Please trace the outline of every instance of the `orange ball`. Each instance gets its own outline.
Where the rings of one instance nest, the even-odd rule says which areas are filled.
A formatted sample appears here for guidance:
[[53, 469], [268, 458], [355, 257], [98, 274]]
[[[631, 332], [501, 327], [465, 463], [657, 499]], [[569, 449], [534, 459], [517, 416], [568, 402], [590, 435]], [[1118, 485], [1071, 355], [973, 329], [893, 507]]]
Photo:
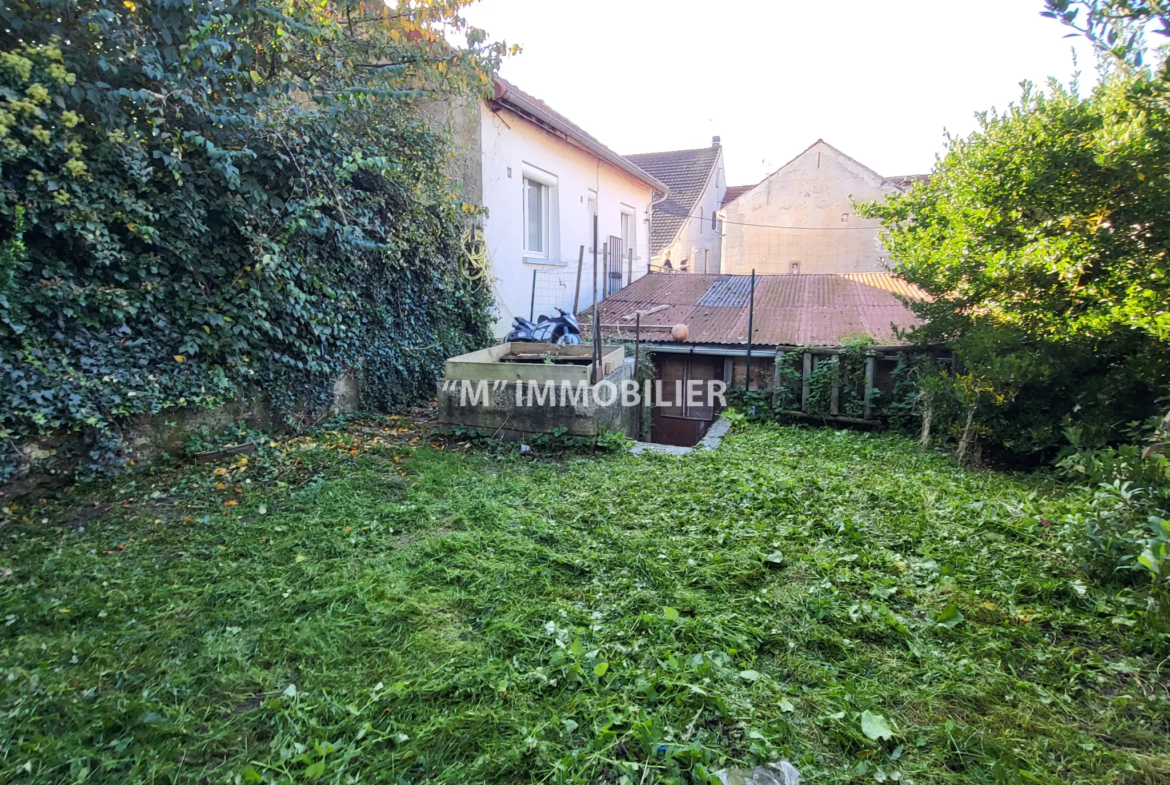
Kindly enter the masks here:
[[685, 324], [676, 324], [671, 330], [671, 335], [674, 340], [681, 341], [685, 341], [689, 335], [689, 327]]

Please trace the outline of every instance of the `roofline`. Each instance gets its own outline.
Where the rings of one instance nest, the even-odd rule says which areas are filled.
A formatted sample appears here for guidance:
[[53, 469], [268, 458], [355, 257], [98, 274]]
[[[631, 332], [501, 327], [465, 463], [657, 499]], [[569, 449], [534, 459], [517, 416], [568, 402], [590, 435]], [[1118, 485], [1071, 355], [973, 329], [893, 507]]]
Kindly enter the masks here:
[[754, 184], [750, 184], [734, 186], [726, 186], [725, 193], [735, 188], [740, 188], [744, 189], [730, 202], [724, 201], [717, 210], [722, 213], [724, 207], [733, 203], [756, 188], [762, 181]]
[[667, 155], [690, 152], [702, 152], [714, 149], [722, 149], [722, 144], [718, 145], [711, 145], [700, 148], [689, 148], [685, 149], [640, 153], [625, 154], [627, 158], [631, 158], [639, 156], [658, 155]]
[[883, 182], [900, 191], [905, 192], [905, 189], [893, 181], [893, 178], [882, 175], [875, 170], [842, 151], [826, 141], [823, 138], [819, 138], [783, 165], [769, 174], [734, 200], [736, 201], [752, 191], [792, 164], [819, 144], [823, 144], [831, 150], [856, 164], [863, 169], [869, 172]]
[[496, 77], [494, 81], [494, 100], [499, 103], [551, 130], [633, 177], [668, 195], [669, 187], [631, 162], [570, 125], [563, 119], [538, 102], [534, 102], [521, 93], [502, 77]]
[[[692, 212], [694, 204], [686, 208], [688, 214], [672, 238], [670, 242], [666, 243], [659, 251], [659, 256], [665, 251], [666, 247], [674, 244], [682, 233], [690, 221], [696, 219]], [[708, 177], [704, 183], [704, 188], [696, 198], [696, 203], [701, 197], [703, 192], [711, 181], [713, 174], [716, 170], [716, 166], [723, 157], [723, 150], [721, 145], [713, 149], [718, 149], [718, 153], [708, 173]], [[692, 152], [696, 152], [711, 148], [697, 148]], [[719, 207], [715, 208], [716, 213], [720, 211], [722, 207], [722, 202]], [[651, 260], [657, 256], [651, 250]], [[653, 220], [653, 211], [651, 214], [651, 227]], [[686, 151], [675, 151], [678, 152], [688, 152]]]

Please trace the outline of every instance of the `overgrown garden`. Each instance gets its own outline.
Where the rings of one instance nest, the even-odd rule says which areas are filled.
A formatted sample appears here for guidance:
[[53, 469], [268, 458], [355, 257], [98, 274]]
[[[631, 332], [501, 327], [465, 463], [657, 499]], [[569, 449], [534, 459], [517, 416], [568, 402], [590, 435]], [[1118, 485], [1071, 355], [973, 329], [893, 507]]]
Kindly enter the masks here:
[[1170, 763], [1170, 702], [1165, 671], [1166, 627], [1149, 613], [1150, 574], [1132, 560], [1121, 571], [1085, 545], [1118, 522], [1146, 525], [1150, 500], [1121, 487], [1073, 487], [1047, 473], [972, 472], [899, 436], [739, 422], [718, 451], [682, 456], [514, 457], [429, 438], [409, 423], [370, 420], [213, 464], [180, 466], [75, 490], [64, 499], [7, 513], [0, 534], [0, 779], [17, 783], [270, 782], [425, 782], [704, 783], [716, 769], [788, 757], [810, 782], [1124, 784], [1161, 782]]

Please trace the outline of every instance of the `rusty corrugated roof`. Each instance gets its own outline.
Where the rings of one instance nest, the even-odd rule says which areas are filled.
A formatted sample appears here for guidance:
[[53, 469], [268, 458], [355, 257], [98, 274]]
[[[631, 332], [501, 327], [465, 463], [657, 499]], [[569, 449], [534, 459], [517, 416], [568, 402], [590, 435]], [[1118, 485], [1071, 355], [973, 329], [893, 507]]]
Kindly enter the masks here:
[[[865, 334], [884, 345], [901, 343], [896, 331], [909, 329], [919, 323], [911, 310], [897, 297], [922, 300], [926, 296], [914, 286], [886, 272], [827, 275], [768, 275], [756, 277], [752, 346], [839, 346], [847, 336]], [[607, 298], [600, 305], [602, 325], [619, 324], [633, 332], [635, 312], [657, 310], [643, 317], [642, 337], [645, 341], [672, 342], [669, 325], [687, 324], [689, 332], [685, 344], [747, 345], [748, 339], [750, 276], [667, 274], [650, 274]], [[581, 313], [582, 322], [591, 322], [593, 308]]]

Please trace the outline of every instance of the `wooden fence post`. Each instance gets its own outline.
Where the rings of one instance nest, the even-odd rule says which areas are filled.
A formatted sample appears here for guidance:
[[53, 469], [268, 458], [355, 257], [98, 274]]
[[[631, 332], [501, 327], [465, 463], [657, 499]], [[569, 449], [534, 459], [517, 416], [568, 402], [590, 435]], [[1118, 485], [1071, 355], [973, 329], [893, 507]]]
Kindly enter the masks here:
[[573, 306], [573, 313], [575, 317], [578, 309], [584, 258], [585, 250], [585, 245], [580, 246], [576, 284]]
[[864, 419], [868, 420], [872, 418], [872, 408], [871, 391], [874, 387], [876, 378], [876, 356], [870, 352], [866, 358], [865, 396], [864, 415]]
[[839, 411], [841, 374], [841, 367], [840, 356], [835, 354], [831, 360], [833, 365], [830, 410], [831, 416], [839, 416]]
[[774, 366], [772, 388], [773, 389], [771, 401], [774, 408], [779, 404], [782, 379], [781, 369], [785, 354], [777, 349], [774, 361]]
[[811, 392], [810, 378], [812, 371], [812, 354], [806, 351], [803, 355], [803, 360], [802, 378], [803, 380], [802, 389], [801, 412], [808, 412], [808, 405]]

